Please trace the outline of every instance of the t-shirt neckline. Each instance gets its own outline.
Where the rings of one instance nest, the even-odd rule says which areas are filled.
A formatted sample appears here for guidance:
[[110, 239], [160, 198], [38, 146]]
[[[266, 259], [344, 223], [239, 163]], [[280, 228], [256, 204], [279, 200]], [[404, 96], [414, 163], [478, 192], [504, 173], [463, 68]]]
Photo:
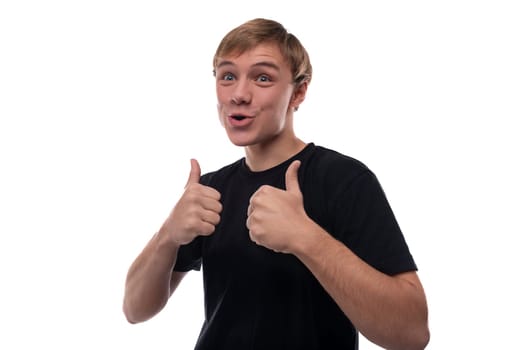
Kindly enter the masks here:
[[246, 159], [245, 157], [241, 159], [241, 165], [240, 163], [241, 172], [245, 175], [254, 177], [255, 176], [264, 176], [275, 171], [279, 171], [284, 167], [288, 167], [290, 163], [297, 159], [300, 160], [304, 159], [305, 155], [311, 151], [316, 145], [312, 142], [306, 144], [304, 148], [296, 154], [281, 163], [274, 166], [268, 169], [260, 171], [254, 171], [250, 170], [246, 163]]

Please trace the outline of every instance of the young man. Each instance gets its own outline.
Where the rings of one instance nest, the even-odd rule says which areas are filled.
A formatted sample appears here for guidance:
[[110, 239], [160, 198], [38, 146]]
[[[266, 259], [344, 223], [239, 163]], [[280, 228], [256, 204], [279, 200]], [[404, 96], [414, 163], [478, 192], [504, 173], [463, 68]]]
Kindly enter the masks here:
[[244, 148], [246, 157], [217, 171], [201, 176], [198, 162], [191, 159], [191, 169], [185, 191], [164, 223], [131, 266], [127, 277], [123, 310], [130, 323], [141, 322], [152, 317], [162, 309], [188, 270], [203, 268], [205, 299], [205, 320], [195, 349], [358, 349], [358, 331], [375, 343], [387, 349], [423, 349], [429, 341], [425, 293], [416, 273], [417, 268], [379, 183], [371, 171], [355, 159], [299, 139], [293, 130], [293, 114], [304, 100], [312, 72], [308, 54], [296, 37], [286, 31], [278, 22], [256, 18], [239, 26], [226, 35], [218, 47], [213, 63], [216, 80], [219, 118], [231, 142]]

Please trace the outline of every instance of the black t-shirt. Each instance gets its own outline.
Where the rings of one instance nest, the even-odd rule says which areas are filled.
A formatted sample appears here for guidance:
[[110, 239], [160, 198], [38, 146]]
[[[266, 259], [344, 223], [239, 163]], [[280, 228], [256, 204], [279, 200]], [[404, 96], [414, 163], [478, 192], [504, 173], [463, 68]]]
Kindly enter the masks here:
[[298, 176], [306, 214], [366, 262], [378, 270], [390, 275], [416, 270], [416, 266], [384, 193], [374, 174], [363, 164], [352, 158], [310, 143], [298, 154], [280, 165], [261, 172], [251, 172], [243, 159], [221, 169], [203, 176], [200, 182], [220, 191], [223, 208], [220, 222], [211, 236], [198, 238], [179, 249], [175, 270], [184, 271], [203, 268], [205, 307], [205, 319], [195, 350], [220, 349], [251, 349], [272, 350], [283, 349], [320, 350], [357, 349], [358, 334], [352, 324], [307, 268], [293, 255], [274, 252], [251, 241], [246, 227], [247, 209], [250, 197], [263, 184], [285, 189], [285, 171], [294, 159], [301, 160]]

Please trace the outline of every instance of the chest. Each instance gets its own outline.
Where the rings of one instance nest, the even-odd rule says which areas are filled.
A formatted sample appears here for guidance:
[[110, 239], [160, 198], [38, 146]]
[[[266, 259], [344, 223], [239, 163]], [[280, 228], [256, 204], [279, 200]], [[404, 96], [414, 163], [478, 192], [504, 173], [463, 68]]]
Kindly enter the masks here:
[[221, 215], [221, 220], [213, 234], [204, 240], [203, 249], [203, 264], [207, 275], [227, 276], [224, 278], [236, 278], [241, 275], [244, 280], [255, 278], [259, 281], [277, 281], [301, 279], [310, 274], [304, 266], [294, 255], [278, 253], [256, 244], [250, 238], [249, 232], [246, 226], [247, 214], [250, 198], [262, 184], [280, 188], [284, 188], [284, 173], [281, 180], [280, 176], [268, 179], [263, 182], [243, 182], [241, 178], [233, 178], [222, 184], [220, 189], [223, 208]]

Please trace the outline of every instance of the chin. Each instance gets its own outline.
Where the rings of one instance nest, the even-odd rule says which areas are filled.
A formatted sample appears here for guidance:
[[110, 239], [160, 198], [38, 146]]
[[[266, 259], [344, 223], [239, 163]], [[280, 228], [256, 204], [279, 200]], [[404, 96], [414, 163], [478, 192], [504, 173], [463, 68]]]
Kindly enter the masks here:
[[230, 142], [236, 146], [243, 147], [253, 145], [255, 142], [247, 140], [243, 140], [236, 138], [231, 138], [230, 136]]
[[252, 137], [251, 137], [245, 133], [244, 134], [235, 132], [229, 132], [226, 128], [226, 133], [228, 138], [233, 145], [241, 147], [248, 146], [254, 143], [255, 141], [252, 135]]

